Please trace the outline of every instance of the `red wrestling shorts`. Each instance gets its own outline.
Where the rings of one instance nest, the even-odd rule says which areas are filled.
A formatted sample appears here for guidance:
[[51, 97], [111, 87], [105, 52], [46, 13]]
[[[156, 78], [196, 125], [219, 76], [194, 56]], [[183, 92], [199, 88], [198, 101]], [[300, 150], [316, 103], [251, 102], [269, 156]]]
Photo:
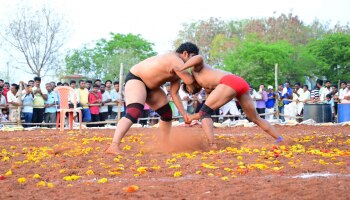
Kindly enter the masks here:
[[239, 97], [245, 93], [249, 91], [249, 86], [246, 81], [242, 78], [238, 76], [231, 74], [230, 75], [226, 75], [220, 80], [220, 84], [222, 84], [226, 85], [230, 87], [234, 90], [236, 91], [237, 95], [236, 97]]

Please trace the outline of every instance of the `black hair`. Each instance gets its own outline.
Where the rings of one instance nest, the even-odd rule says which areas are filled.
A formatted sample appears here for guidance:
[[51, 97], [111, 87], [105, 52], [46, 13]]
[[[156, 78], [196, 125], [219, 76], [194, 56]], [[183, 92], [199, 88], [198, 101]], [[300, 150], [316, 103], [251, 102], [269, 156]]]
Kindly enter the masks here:
[[79, 80], [79, 84], [82, 82], [86, 82], [83, 80]]
[[[189, 94], [189, 93], [186, 87], [186, 84], [182, 83], [181, 86], [180, 86], [185, 93]], [[193, 93], [191, 94], [195, 94], [199, 93], [202, 89], [202, 87], [195, 87]], [[197, 85], [199, 86], [198, 83]]]
[[9, 86], [9, 82], [4, 82], [4, 84], [8, 84]]
[[94, 83], [93, 88], [98, 88], [101, 87], [97, 84], [95, 84]]
[[302, 85], [298, 82], [294, 84], [297, 85], [300, 87]]
[[72, 84], [76, 84], [76, 81], [75, 80], [71, 80], [70, 82], [70, 86]]
[[308, 89], [309, 88], [308, 85], [303, 85], [303, 87], [306, 87]]
[[334, 87], [338, 89], [338, 86], [334, 84], [331, 86]]
[[331, 81], [330, 80], [326, 80], [325, 83], [331, 83]]
[[92, 84], [92, 80], [87, 80], [86, 83], [88, 83]]
[[180, 54], [184, 52], [185, 51], [189, 54], [193, 54], [198, 55], [199, 53], [199, 48], [194, 44], [190, 42], [186, 42], [184, 43], [183, 43], [177, 48], [176, 53], [180, 53]]
[[114, 85], [118, 84], [119, 86], [119, 81], [114, 81], [113, 84]]
[[331, 94], [327, 94], [326, 97], [328, 98], [332, 98], [332, 95]]
[[28, 83], [33, 82], [34, 84], [34, 80], [29, 80]]
[[103, 83], [102, 82], [100, 86], [107, 86]]
[[2, 79], [0, 79], [1, 82], [4, 82], [4, 80]]
[[34, 81], [40, 81], [41, 83], [41, 77], [34, 77]]
[[57, 86], [61, 86], [62, 84], [62, 82], [57, 82]]
[[341, 84], [345, 83], [344, 84], [346, 85], [347, 84], [346, 81], [341, 81], [340, 85]]
[[111, 80], [106, 80], [105, 83], [106, 85], [108, 81], [109, 82], [112, 84], [112, 81]]
[[323, 80], [317, 79], [316, 84], [318, 83], [319, 84], [322, 86], [323, 84]]
[[65, 83], [64, 81], [63, 86], [69, 86], [69, 85], [66, 81]]
[[95, 83], [99, 81], [100, 82], [102, 81], [99, 79], [97, 79], [93, 82]]
[[290, 82], [289, 81], [285, 81], [286, 84], [287, 82], [290, 86]]
[[19, 89], [19, 85], [18, 85], [14, 83], [10, 85], [12, 86], [10, 87], [15, 87], [16, 91], [17, 90]]

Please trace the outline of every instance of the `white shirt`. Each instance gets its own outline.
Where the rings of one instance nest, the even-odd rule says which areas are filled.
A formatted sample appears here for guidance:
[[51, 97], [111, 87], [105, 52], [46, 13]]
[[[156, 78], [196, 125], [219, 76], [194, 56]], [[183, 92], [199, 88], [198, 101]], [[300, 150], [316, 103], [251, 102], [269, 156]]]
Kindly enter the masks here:
[[311, 99], [311, 95], [310, 91], [306, 90], [308, 91], [303, 92], [305, 91], [302, 92], [298, 98], [299, 101], [305, 103], [305, 101], [307, 101]]
[[74, 89], [74, 91], [71, 91], [69, 97], [69, 102], [73, 104], [74, 102], [74, 94], [76, 98], [76, 103], [79, 103], [80, 98], [79, 97], [79, 93], [78, 89]]
[[320, 101], [325, 101], [326, 100], [326, 96], [332, 92], [332, 88], [328, 89], [329, 88], [323, 88], [320, 92]]
[[[119, 92], [117, 92], [114, 90], [112, 90], [110, 96], [112, 101], [114, 102], [118, 100], [119, 101], [123, 99], [121, 98], [120, 97]], [[113, 113], [114, 112], [118, 112], [118, 105], [114, 106], [112, 108]], [[120, 106], [120, 112], [124, 112], [124, 106], [122, 103]]]
[[184, 108], [186, 111], [188, 104], [188, 100], [185, 100], [186, 97], [189, 97], [189, 93], [188, 95], [187, 93], [183, 91], [182, 87], [180, 87], [179, 92], [178, 92]]
[[250, 95], [253, 100], [255, 108], [256, 108], [257, 104], [256, 106], [256, 100], [254, 99], [261, 99], [261, 95], [253, 89], [252, 95], [251, 93]]
[[[13, 94], [10, 90], [7, 94], [7, 99], [9, 104], [11, 102], [20, 103], [21, 102], [19, 96], [15, 95], [17, 96], [13, 95]], [[10, 108], [15, 108], [15, 106], [10, 106]]]
[[340, 88], [338, 94], [340, 95], [338, 95], [340, 100], [344, 99], [344, 95], [346, 90], [348, 89], [346, 88], [343, 89], [342, 87], [341, 90]]
[[343, 98], [342, 97], [341, 103], [350, 103], [350, 100], [348, 100], [344, 99], [344, 97], [349, 96], [350, 96], [350, 91], [347, 87], [344, 91], [344, 93], [342, 95]]
[[[104, 102], [108, 100], [109, 99], [111, 99], [109, 92], [105, 91], [102, 95], [102, 102]], [[100, 109], [100, 113], [104, 112], [108, 112], [108, 105], [104, 105], [106, 106], [101, 106]]]
[[4, 95], [1, 95], [0, 100], [0, 105], [5, 105], [6, 103], [6, 99]]

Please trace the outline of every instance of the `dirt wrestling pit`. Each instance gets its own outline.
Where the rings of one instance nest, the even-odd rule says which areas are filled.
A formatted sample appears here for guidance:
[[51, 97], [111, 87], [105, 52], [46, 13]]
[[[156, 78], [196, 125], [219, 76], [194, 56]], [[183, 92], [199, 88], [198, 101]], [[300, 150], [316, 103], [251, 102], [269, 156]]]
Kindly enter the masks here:
[[208, 151], [203, 131], [200, 127], [173, 127], [171, 135], [171, 143], [166, 145], [157, 143], [158, 128], [133, 128], [127, 134], [122, 143], [123, 155], [107, 155], [103, 153], [111, 142], [114, 129], [90, 129], [59, 132], [55, 130], [47, 130], [0, 132], [0, 199], [134, 199], [138, 198], [153, 199], [315, 199], [350, 199], [350, 126], [282, 126], [276, 125], [277, 130], [292, 141], [289, 145], [273, 146], [273, 139], [257, 127], [248, 128], [240, 127], [215, 129], [218, 150]]

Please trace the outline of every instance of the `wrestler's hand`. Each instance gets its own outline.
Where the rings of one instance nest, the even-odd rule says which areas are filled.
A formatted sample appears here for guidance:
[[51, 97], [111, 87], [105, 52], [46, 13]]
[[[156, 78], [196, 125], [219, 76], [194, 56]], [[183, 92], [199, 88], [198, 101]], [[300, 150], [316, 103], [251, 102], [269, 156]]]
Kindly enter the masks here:
[[187, 112], [183, 117], [184, 117], [184, 122], [187, 124], [191, 124], [192, 121], [189, 116]]

